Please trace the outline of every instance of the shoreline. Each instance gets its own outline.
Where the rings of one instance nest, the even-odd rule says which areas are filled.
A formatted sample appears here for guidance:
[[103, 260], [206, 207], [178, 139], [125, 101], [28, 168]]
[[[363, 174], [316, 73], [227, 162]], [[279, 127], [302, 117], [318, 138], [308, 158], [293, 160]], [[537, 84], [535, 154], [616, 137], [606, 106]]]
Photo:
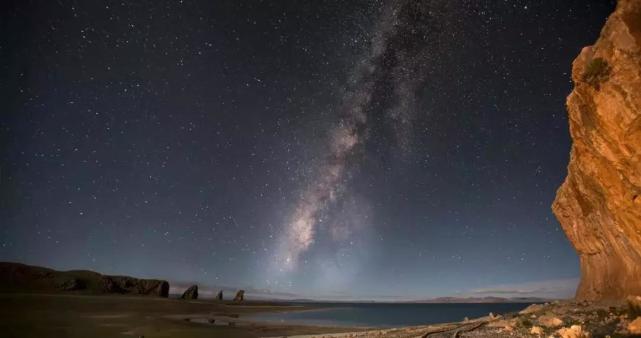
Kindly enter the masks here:
[[246, 338], [304, 335], [317, 335], [327, 333], [340, 333], [362, 331], [367, 328], [302, 325], [282, 323], [270, 323], [255, 321], [250, 318], [253, 314], [264, 313], [313, 310], [314, 305], [296, 304], [280, 304], [276, 302], [256, 301], [248, 301], [243, 304], [205, 300], [187, 300], [141, 296], [34, 293], [0, 293], [0, 331], [11, 337], [30, 337], [105, 338], [135, 336], [154, 337], [160, 332], [171, 332], [170, 336], [189, 337], [233, 337]]
[[132, 296], [101, 296], [57, 294], [28, 294], [0, 293], [0, 301], [4, 306], [0, 308], [0, 330], [9, 337], [34, 337], [103, 338], [119, 336], [153, 337], [165, 331], [168, 335], [188, 338], [215, 337], [262, 338], [286, 337], [297, 338], [328, 337], [336, 338], [373, 337], [429, 337], [458, 335], [464, 337], [492, 337], [510, 335], [520, 337], [548, 336], [570, 331], [589, 332], [594, 336], [598, 336], [621, 332], [625, 333], [629, 323], [637, 316], [623, 304], [601, 304], [571, 300], [531, 305], [518, 312], [484, 316], [469, 320], [387, 328], [356, 326], [305, 325], [289, 322], [266, 322], [252, 318], [254, 314], [297, 311], [309, 311], [320, 308], [310, 304], [280, 304], [276, 302], [247, 302], [241, 305], [200, 300], [187, 301], [178, 299]]
[[[322, 325], [310, 323], [299, 323], [283, 321], [260, 320], [252, 317], [254, 314], [249, 314], [245, 317], [230, 318], [226, 316], [214, 316], [207, 314], [193, 314], [189, 316], [176, 316], [171, 318], [175, 320], [185, 320], [191, 323], [212, 327], [228, 325], [229, 322], [233, 322], [235, 327], [253, 330], [277, 330], [279, 334], [267, 334], [258, 336], [262, 338], [279, 338], [285, 336], [291, 338], [334, 338], [377, 337], [420, 336], [472, 331], [486, 325], [492, 321], [503, 317], [499, 315], [495, 316], [491, 314], [487, 316], [483, 316], [469, 320], [414, 325], [388, 326], [382, 327], [355, 325]], [[255, 314], [265, 313], [319, 311], [332, 310], [329, 308], [301, 305], [294, 308], [285, 305], [278, 309], [262, 309]], [[471, 303], [439, 303], [435, 305], [449, 304], [456, 305], [462, 305]], [[518, 312], [509, 312], [505, 316], [513, 316]], [[395, 303], [399, 304], [417, 304], [415, 303]], [[347, 307], [351, 303], [345, 303]], [[482, 305], [486, 303], [474, 303]]]

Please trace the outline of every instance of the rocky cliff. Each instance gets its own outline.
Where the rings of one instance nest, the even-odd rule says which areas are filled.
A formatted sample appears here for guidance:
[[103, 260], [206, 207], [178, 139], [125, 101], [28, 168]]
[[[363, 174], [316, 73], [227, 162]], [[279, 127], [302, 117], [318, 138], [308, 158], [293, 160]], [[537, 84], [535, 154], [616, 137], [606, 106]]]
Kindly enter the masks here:
[[571, 138], [573, 142], [567, 178], [558, 191], [552, 207], [565, 232], [579, 254], [582, 276], [577, 292], [577, 298], [590, 300], [621, 299], [629, 295], [641, 295], [641, 0], [620, 0], [615, 11], [609, 18], [598, 40], [593, 46], [584, 48], [574, 62], [572, 74], [575, 87], [567, 100]]
[[149, 279], [142, 279], [125, 276], [115, 276], [103, 275], [96, 272], [84, 270], [58, 271], [42, 267], [6, 262], [0, 262], [0, 292], [19, 292], [28, 293], [32, 292], [43, 293], [67, 293], [90, 294], [121, 294], [144, 295], [168, 297], [169, 283], [163, 280]]

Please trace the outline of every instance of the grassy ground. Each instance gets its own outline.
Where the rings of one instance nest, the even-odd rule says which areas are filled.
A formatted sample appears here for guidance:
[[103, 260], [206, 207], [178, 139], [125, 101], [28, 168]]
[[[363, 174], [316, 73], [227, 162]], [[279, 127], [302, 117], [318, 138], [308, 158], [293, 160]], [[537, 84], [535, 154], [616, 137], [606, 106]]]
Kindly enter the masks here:
[[[343, 331], [348, 329], [331, 329], [325, 328], [258, 324], [242, 321], [249, 314], [261, 311], [291, 310], [293, 308], [266, 303], [249, 303], [243, 306], [217, 303], [209, 301], [191, 301], [146, 297], [29, 294], [0, 294], [0, 335], [7, 338], [28, 337], [75, 337], [82, 338], [125, 337], [178, 337], [182, 338], [203, 337], [253, 337], [316, 333], [332, 331]], [[216, 325], [209, 324], [208, 319], [216, 319]], [[235, 326], [229, 326], [227, 322], [234, 322]]]

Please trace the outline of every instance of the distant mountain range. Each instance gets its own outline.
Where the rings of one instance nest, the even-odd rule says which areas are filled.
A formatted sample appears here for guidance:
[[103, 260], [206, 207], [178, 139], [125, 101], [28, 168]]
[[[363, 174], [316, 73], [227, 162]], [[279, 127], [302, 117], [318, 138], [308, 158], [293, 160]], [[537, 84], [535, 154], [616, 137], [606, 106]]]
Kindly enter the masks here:
[[[542, 303], [554, 301], [553, 299], [534, 297], [489, 297], [441, 297], [418, 300], [400, 300], [396, 301], [392, 300], [381, 301], [363, 300], [333, 300], [329, 299], [325, 300], [321, 299], [292, 299], [286, 300], [287, 302], [316, 303], [402, 303], [427, 304], [460, 303], [458, 304], [467, 303]], [[266, 300], [267, 298], [260, 297]]]
[[540, 303], [552, 301], [549, 299], [534, 297], [500, 297], [488, 296], [486, 297], [440, 297], [423, 300], [411, 301], [411, 303]]

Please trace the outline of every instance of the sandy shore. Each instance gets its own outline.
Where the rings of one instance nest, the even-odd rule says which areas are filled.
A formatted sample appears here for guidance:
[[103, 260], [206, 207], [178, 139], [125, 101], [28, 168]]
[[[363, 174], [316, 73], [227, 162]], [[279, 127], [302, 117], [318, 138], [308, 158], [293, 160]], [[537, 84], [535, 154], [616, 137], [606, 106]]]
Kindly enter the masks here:
[[23, 294], [0, 294], [0, 332], [7, 337], [28, 337], [105, 338], [133, 336], [156, 337], [207, 338], [226, 337], [242, 338], [279, 337], [318, 338], [324, 337], [339, 338], [374, 337], [395, 338], [422, 337], [516, 337], [559, 336], [558, 332], [588, 332], [594, 337], [619, 333], [625, 335], [627, 326], [636, 316], [623, 306], [594, 304], [581, 302], [557, 302], [550, 304], [533, 305], [523, 311], [502, 316], [489, 316], [461, 322], [387, 329], [335, 327], [300, 325], [256, 321], [253, 315], [264, 312], [297, 311], [311, 309], [314, 307], [262, 302], [250, 302], [240, 305], [203, 300], [189, 301], [143, 297], [68, 295]]
[[298, 311], [313, 308], [313, 306], [290, 305], [271, 302], [248, 302], [242, 305], [210, 300], [187, 301], [175, 299], [110, 295], [106, 296], [43, 294], [0, 293], [0, 331], [3, 336], [18, 338], [23, 337], [107, 338], [132, 336], [157, 337], [205, 338], [228, 337], [240, 338], [277, 337], [300, 335], [315, 335], [360, 330], [354, 328], [293, 325], [261, 322], [251, 319], [253, 314], [264, 312]]

